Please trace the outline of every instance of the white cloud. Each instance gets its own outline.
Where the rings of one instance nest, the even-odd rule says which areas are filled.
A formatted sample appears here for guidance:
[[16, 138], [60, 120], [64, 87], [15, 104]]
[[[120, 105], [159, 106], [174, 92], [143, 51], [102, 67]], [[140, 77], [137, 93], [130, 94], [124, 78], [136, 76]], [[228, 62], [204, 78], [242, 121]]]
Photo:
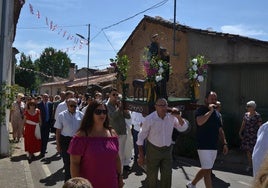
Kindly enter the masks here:
[[264, 30], [259, 30], [253, 29], [247, 26], [242, 24], [237, 24], [239, 25], [226, 25], [221, 27], [221, 31], [224, 33], [237, 34], [243, 36], [256, 37], [266, 35], [268, 34], [263, 31]]

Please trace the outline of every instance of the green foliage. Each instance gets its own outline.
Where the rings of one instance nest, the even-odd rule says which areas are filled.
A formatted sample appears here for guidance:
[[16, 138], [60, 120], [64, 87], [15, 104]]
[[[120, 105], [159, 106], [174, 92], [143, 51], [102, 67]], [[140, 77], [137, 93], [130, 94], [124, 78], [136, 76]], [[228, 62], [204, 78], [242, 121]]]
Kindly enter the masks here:
[[130, 62], [127, 55], [123, 55], [123, 56], [116, 55], [115, 59], [110, 58], [111, 64], [109, 64], [115, 68], [115, 72], [117, 72], [117, 79], [118, 77], [121, 81], [125, 81], [127, 78], [127, 73], [129, 66], [129, 62]]
[[20, 65], [19, 63], [19, 68], [17, 67], [15, 71], [15, 83], [31, 91], [32, 90], [35, 88], [35, 75], [34, 70], [36, 69], [34, 64], [29, 56], [28, 57], [24, 54], [22, 52], [21, 56]]
[[44, 50], [41, 55], [40, 58], [35, 61], [36, 66], [38, 70], [39, 71], [45, 74], [50, 76], [66, 78], [68, 77], [69, 69], [71, 62], [71, 60], [65, 52], [58, 51], [55, 49], [51, 47], [49, 47]]
[[5, 122], [6, 114], [6, 110], [11, 108], [13, 102], [15, 98], [16, 92], [17, 94], [19, 90], [19, 86], [17, 85], [13, 85], [13, 86], [5, 84], [7, 83], [2, 83], [1, 85], [0, 94], [0, 104], [1, 102], [0, 109], [0, 120], [1, 124]]

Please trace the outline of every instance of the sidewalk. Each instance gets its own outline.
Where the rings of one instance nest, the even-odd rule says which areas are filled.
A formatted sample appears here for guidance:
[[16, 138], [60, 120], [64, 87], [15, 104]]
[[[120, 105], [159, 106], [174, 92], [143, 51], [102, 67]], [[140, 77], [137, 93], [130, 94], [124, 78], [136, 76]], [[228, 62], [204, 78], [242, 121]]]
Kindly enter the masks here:
[[11, 150], [11, 156], [3, 158], [0, 158], [0, 169], [1, 167], [0, 174], [0, 183], [1, 187], [18, 188], [16, 187], [25, 188], [33, 188], [33, 181], [32, 179], [30, 170], [25, 151], [24, 150], [24, 145], [23, 140], [19, 143], [12, 143], [10, 144]]
[[[12, 154], [10, 157], [0, 158], [0, 185], [3, 185], [4, 187], [15, 188], [19, 187], [22, 188], [34, 188], [32, 177], [30, 170], [29, 164], [27, 160], [26, 154], [24, 150], [24, 145], [23, 140], [19, 143], [11, 143]], [[246, 158], [245, 154], [238, 150], [230, 150], [228, 155], [225, 156], [221, 154], [218, 156], [215, 164], [213, 169], [223, 171], [236, 173], [246, 175], [251, 175], [245, 171], [246, 163]], [[190, 164], [193, 166], [200, 166], [198, 160], [186, 158], [178, 156], [176, 160], [183, 164]]]

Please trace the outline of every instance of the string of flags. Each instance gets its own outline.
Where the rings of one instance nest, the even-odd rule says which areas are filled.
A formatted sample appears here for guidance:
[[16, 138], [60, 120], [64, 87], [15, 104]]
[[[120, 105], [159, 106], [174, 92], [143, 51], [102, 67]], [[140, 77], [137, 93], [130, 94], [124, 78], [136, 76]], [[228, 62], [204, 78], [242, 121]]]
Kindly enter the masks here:
[[51, 76], [50, 76], [41, 72], [32, 70], [33, 69], [23, 68], [25, 67], [16, 66], [17, 69], [29, 72], [34, 72], [32, 73], [38, 74], [44, 77], [51, 78], [53, 77]]
[[[65, 29], [63, 27], [57, 26], [59, 25], [55, 23], [46, 16], [44, 16], [45, 18], [45, 24], [48, 28], [50, 30], [54, 32], [57, 32], [58, 35], [65, 39], [74, 43], [74, 46], [65, 48], [66, 49], [60, 49], [60, 51], [68, 53], [70, 50], [74, 51], [82, 49], [85, 46], [83, 45], [88, 45], [89, 41], [88, 41], [85, 39], [78, 38], [77, 36], [69, 32]], [[41, 15], [40, 11], [37, 8], [36, 10], [30, 2], [29, 5], [29, 9], [30, 13], [38, 19], [44, 18]], [[25, 0], [18, 0], [22, 6], [23, 5], [25, 4]], [[30, 55], [30, 57], [36, 57], [39, 55], [35, 54], [34, 55]]]

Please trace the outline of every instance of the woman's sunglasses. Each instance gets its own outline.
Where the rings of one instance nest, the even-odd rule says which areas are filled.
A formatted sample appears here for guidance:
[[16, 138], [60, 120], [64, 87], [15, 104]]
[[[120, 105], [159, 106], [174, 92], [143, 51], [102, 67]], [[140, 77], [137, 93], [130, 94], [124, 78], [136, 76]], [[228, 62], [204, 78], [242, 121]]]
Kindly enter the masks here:
[[101, 115], [101, 113], [105, 115], [107, 114], [107, 110], [97, 109], [95, 109], [94, 113], [97, 115]]

